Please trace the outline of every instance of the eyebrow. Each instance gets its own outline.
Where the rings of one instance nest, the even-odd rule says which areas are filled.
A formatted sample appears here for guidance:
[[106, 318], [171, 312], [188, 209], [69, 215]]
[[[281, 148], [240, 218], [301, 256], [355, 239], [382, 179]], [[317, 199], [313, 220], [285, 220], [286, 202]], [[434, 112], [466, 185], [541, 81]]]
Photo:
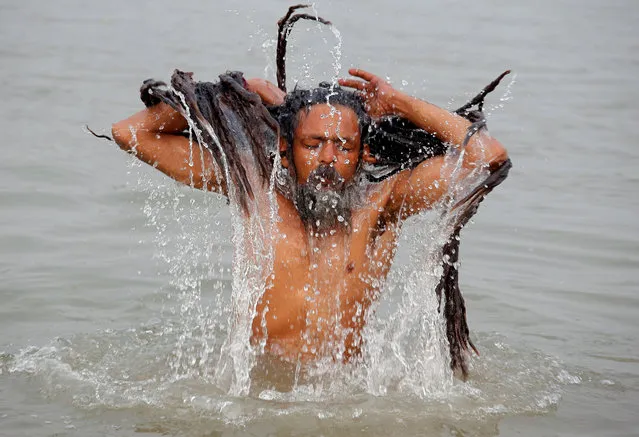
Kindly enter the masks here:
[[340, 137], [336, 136], [332, 137], [328, 137], [323, 135], [313, 135], [309, 136], [305, 136], [301, 138], [304, 140], [310, 140], [308, 139], [324, 141], [327, 140], [331, 140], [335, 142], [339, 141], [340, 142], [344, 141], [349, 142], [353, 142], [356, 138], [356, 136], [350, 137]]

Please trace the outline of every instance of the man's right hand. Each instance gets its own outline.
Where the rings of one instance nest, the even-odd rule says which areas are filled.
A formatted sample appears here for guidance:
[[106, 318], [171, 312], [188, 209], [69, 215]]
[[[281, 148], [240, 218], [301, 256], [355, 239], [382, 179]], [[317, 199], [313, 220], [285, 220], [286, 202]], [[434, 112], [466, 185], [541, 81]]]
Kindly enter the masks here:
[[152, 93], [152, 88], [162, 86], [166, 87], [166, 83], [162, 81], [157, 81], [153, 79], [146, 79], [140, 88], [140, 97], [142, 101], [147, 108], [151, 107], [161, 102], [160, 98]]
[[258, 78], [246, 79], [248, 90], [259, 95], [264, 104], [274, 106], [283, 104], [286, 93], [278, 88], [276, 85], [264, 79]]

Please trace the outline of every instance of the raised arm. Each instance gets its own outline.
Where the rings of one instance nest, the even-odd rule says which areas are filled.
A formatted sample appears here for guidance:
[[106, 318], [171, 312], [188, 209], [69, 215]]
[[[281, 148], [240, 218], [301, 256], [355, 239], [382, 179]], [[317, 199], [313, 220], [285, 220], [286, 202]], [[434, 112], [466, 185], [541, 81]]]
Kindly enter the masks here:
[[[464, 118], [429, 103], [410, 96], [395, 89], [381, 78], [359, 69], [350, 69], [349, 73], [364, 80], [348, 79], [341, 79], [340, 84], [358, 89], [364, 97], [369, 114], [374, 118], [389, 115], [398, 115], [409, 120], [419, 127], [435, 135], [442, 141], [458, 147], [462, 144], [471, 123]], [[430, 207], [435, 203], [448, 191], [450, 173], [445, 171], [445, 156], [439, 156], [424, 161], [413, 169], [401, 172], [396, 175], [386, 212], [401, 219]], [[508, 159], [508, 155], [504, 147], [483, 130], [472, 136], [465, 148], [462, 163], [462, 172], [468, 173], [478, 166], [496, 166]]]
[[225, 184], [214, 173], [213, 159], [209, 150], [199, 145], [195, 140], [191, 144], [189, 139], [179, 134], [188, 126], [186, 120], [176, 111], [165, 103], [159, 103], [112, 125], [112, 135], [117, 144], [123, 149], [177, 181], [195, 188], [214, 191], [226, 194]]

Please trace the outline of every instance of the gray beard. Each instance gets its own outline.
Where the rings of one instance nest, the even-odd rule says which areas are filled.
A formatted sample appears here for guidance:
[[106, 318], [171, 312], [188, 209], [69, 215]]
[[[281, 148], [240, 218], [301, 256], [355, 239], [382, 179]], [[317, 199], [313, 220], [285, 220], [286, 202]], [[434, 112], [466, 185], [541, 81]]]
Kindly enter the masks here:
[[[333, 167], [322, 166], [312, 172], [305, 184], [293, 184], [293, 200], [302, 221], [306, 227], [321, 233], [340, 227], [350, 229], [353, 210], [359, 205], [361, 197], [356, 178], [346, 185]], [[322, 189], [321, 179], [328, 180], [330, 187]]]

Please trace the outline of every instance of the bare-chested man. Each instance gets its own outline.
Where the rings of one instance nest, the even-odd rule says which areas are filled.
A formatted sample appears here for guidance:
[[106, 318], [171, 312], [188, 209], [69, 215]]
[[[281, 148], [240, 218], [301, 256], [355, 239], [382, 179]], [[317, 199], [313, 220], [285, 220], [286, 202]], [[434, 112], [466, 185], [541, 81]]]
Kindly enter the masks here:
[[[288, 359], [305, 360], [330, 357], [336, 360], [347, 360], [360, 352], [361, 334], [367, 311], [377, 295], [390, 267], [398, 237], [399, 224], [409, 216], [432, 207], [449, 189], [444, 156], [427, 159], [412, 169], [402, 171], [364, 191], [357, 188], [362, 162], [374, 163], [375, 159], [362, 139], [362, 111], [374, 119], [389, 115], [399, 115], [451, 145], [461, 145], [471, 124], [466, 119], [399, 91], [378, 77], [362, 70], [352, 69], [349, 73], [355, 77], [339, 80], [340, 85], [355, 90], [350, 92], [342, 88], [331, 96], [309, 93], [296, 103], [294, 92], [287, 95], [271, 84], [259, 79], [249, 80], [247, 88], [259, 95], [265, 104], [297, 108], [288, 123], [280, 123], [279, 147], [282, 167], [292, 182], [289, 191], [277, 190], [276, 197], [280, 219], [276, 224], [277, 232], [287, 236], [277, 240], [273, 270], [258, 305], [256, 318], [253, 323], [253, 340], [266, 340], [266, 351]], [[121, 147], [176, 180], [195, 187], [225, 193], [227, 181], [215, 172], [211, 154], [190, 154], [189, 138], [177, 134], [187, 127], [187, 121], [167, 104], [159, 103], [113, 125], [113, 137]], [[464, 151], [462, 167], [467, 173], [478, 166], [495, 165], [508, 160], [504, 146], [481, 130], [471, 138]]]

